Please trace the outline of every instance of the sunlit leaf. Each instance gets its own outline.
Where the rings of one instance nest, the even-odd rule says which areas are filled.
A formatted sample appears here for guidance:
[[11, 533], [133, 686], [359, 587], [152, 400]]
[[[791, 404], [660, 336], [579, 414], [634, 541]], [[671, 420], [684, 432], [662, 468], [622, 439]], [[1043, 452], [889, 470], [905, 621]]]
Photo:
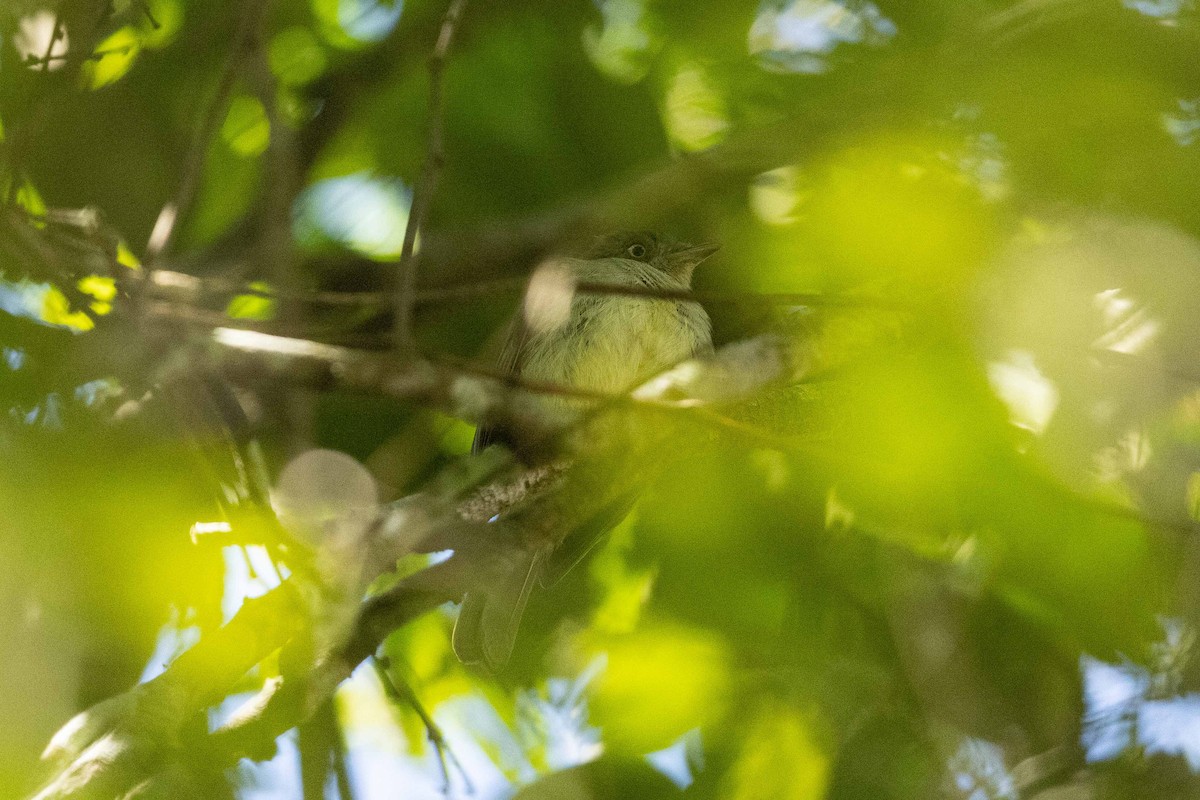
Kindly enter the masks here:
[[820, 742], [824, 737], [818, 733], [815, 719], [788, 708], [780, 706], [759, 712], [741, 743], [740, 754], [726, 779], [724, 796], [734, 800], [820, 800], [826, 796], [830, 767], [828, 755]]
[[271, 40], [269, 51], [269, 58], [272, 71], [287, 85], [300, 85], [310, 82], [324, 72], [327, 62], [325, 53], [315, 37], [307, 28], [295, 26], [279, 32]]
[[172, 43], [183, 26], [185, 13], [183, 0], [146, 0], [149, 16], [144, 11], [140, 33], [141, 45], [149, 49], [160, 49]]
[[613, 79], [626, 83], [635, 83], [647, 75], [651, 59], [661, 44], [659, 37], [651, 31], [645, 0], [607, 0], [599, 4], [603, 19], [602, 26], [590, 25], [583, 32], [583, 48], [596, 67]]
[[47, 207], [44, 200], [34, 184], [29, 181], [25, 181], [20, 184], [16, 194], [16, 201], [19, 206], [23, 208], [32, 215], [39, 216], [45, 214]]
[[721, 141], [729, 126], [723, 99], [698, 63], [685, 63], [679, 67], [671, 80], [664, 99], [664, 115], [666, 128], [673, 142], [683, 150], [694, 151], [705, 149]]
[[244, 95], [239, 95], [233, 99], [221, 130], [222, 137], [232, 150], [243, 157], [254, 157], [265, 151], [269, 143], [270, 133], [270, 124], [261, 102], [256, 98]]
[[446, 418], [445, 423], [445, 430], [441, 439], [441, 445], [444, 452], [453, 455], [461, 455], [470, 453], [473, 444], [475, 433], [475, 426], [458, 419]]
[[49, 324], [67, 327], [79, 331], [86, 331], [94, 328], [94, 322], [85, 312], [78, 310], [72, 310], [70, 302], [62, 291], [50, 286], [43, 295], [40, 314], [42, 320]]
[[268, 320], [274, 318], [277, 311], [277, 301], [272, 297], [268, 296], [270, 292], [270, 286], [264, 283], [256, 282], [250, 287], [259, 290], [259, 294], [242, 294], [232, 298], [226, 309], [226, 316], [236, 319]]
[[689, 729], [722, 719], [729, 701], [731, 663], [722, 643], [717, 637], [703, 631], [662, 623], [649, 623], [630, 634], [596, 640], [595, 644], [606, 654], [607, 664], [596, 686], [594, 698], [595, 721], [602, 729], [609, 745], [621, 752], [644, 753], [665, 747]]
[[141, 269], [141, 262], [124, 241], [118, 241], [116, 259], [118, 263], [131, 269]]
[[106, 276], [91, 275], [81, 279], [77, 285], [78, 289], [85, 294], [89, 295], [95, 299], [90, 305], [91, 310], [98, 315], [108, 314], [112, 308], [112, 302], [116, 295], [116, 287], [114, 279]]
[[142, 43], [137, 31], [129, 26], [125, 26], [101, 41], [94, 52], [92, 59], [83, 66], [81, 77], [86, 86], [91, 89], [98, 89], [113, 83], [122, 78], [132, 67], [142, 47]]

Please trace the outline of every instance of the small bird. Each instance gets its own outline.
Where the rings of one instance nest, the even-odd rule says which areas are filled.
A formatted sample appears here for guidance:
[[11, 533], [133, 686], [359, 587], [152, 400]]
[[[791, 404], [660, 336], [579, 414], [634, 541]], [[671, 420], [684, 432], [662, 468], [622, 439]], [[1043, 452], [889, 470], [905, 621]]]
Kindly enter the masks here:
[[[499, 360], [502, 371], [525, 380], [612, 395], [626, 393], [675, 364], [712, 350], [711, 325], [707, 312], [695, 301], [573, 291], [579, 283], [680, 291], [690, 290], [694, 269], [718, 249], [716, 244], [688, 245], [646, 231], [601, 237], [580, 257], [566, 257], [550, 260], [532, 279], [522, 312], [515, 317]], [[544, 554], [534, 554], [497, 569], [494, 581], [465, 595], [453, 636], [454, 649], [464, 663], [504, 664], [510, 655], [524, 605], [536, 578], [549, 586], [589, 551], [596, 541], [627, 514], [635, 499], [630, 497], [617, 502], [584, 529], [572, 532], [553, 554], [554, 564], [544, 564]], [[497, 442], [520, 450], [520, 432], [483, 424], [476, 432], [472, 451], [476, 453]], [[541, 407], [552, 421], [568, 423], [579, 407], [563, 397], [543, 397]]]
[[[532, 281], [523, 312], [512, 323], [498, 363], [502, 371], [527, 380], [604, 394], [623, 394], [662, 371], [693, 356], [711, 350], [711, 325], [706, 311], [696, 302], [573, 291], [577, 283], [683, 291], [690, 289], [693, 270], [719, 248], [712, 244], [695, 246], [671, 241], [654, 233], [638, 232], [601, 237], [581, 258], [561, 258], [550, 261]], [[476, 454], [497, 440], [513, 446], [515, 433], [484, 424], [477, 430], [472, 449]], [[546, 398], [544, 404], [551, 415], [570, 405], [560, 398]]]

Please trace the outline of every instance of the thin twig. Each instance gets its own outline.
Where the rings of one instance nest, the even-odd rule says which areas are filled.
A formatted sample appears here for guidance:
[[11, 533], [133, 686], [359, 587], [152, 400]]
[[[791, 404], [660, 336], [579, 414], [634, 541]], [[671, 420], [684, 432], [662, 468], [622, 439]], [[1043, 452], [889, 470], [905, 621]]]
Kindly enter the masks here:
[[648, 399], [636, 398], [631, 395], [589, 390], [568, 385], [527, 379], [517, 374], [444, 353], [425, 353], [421, 354], [431, 362], [443, 365], [462, 375], [493, 380], [511, 389], [518, 389], [533, 394], [606, 403], [631, 403], [661, 407], [663, 403]]
[[468, 793], [473, 795], [474, 787], [467, 772], [450, 747], [442, 731], [425, 708], [410, 685], [405, 681], [395, 681], [389, 672], [390, 664], [389, 659], [384, 656], [375, 655], [371, 660], [377, 675], [389, 698], [395, 703], [407, 705], [417, 714], [426, 730], [427, 736], [436, 753], [443, 783], [443, 792], [448, 794], [451, 788], [449, 766], [451, 763], [461, 776]]
[[[99, 61], [108, 56], [115, 55], [126, 55], [138, 46], [133, 44], [129, 44], [106, 49], [96, 50], [82, 58], [86, 61]], [[25, 66], [34, 66], [41, 65], [46, 68], [50, 62], [65, 61], [72, 57], [68, 54], [55, 55], [48, 53], [44, 56], [39, 58], [30, 54], [26, 59]]]
[[[275, 286], [250, 285], [241, 280], [210, 277], [200, 277], [185, 273], [167, 270], [156, 270], [150, 278], [155, 287], [199, 297], [240, 294], [299, 301], [321, 306], [367, 308], [384, 306], [395, 298], [393, 293], [378, 291], [299, 290]], [[478, 283], [417, 290], [414, 297], [415, 303], [433, 303], [493, 295], [498, 291], [515, 289], [525, 282], [523, 278], [513, 277], [482, 281]]]
[[[73, 85], [80, 68], [93, 58], [94, 49], [114, 11], [111, 0], [74, 0], [70, 2], [58, 2], [50, 37], [43, 56], [40, 61], [43, 73], [49, 72], [51, 62], [61, 61], [63, 69], [54, 85], [63, 89]], [[59, 100], [56, 96], [46, 93], [36, 98], [19, 125], [8, 136], [6, 157], [10, 182], [6, 197], [8, 205], [15, 204], [24, 182], [24, 164], [28, 150], [37, 141], [52, 114], [51, 102]], [[62, 58], [54, 54], [55, 45], [61, 41], [64, 45], [68, 27], [71, 40]], [[70, 25], [66, 21], [68, 17], [64, 10], [69, 11]]]
[[[580, 421], [617, 406], [626, 406], [688, 414], [700, 420], [747, 436], [765, 445], [785, 449], [803, 449], [825, 458], [846, 461], [832, 452], [817, 452], [811, 440], [779, 435], [725, 416], [709, 408], [682, 405], [668, 401], [615, 393], [596, 392], [565, 385], [530, 380], [445, 354], [426, 355], [423, 363], [434, 370], [421, 378], [411, 363], [395, 361], [382, 354], [322, 344], [323, 351], [304, 356], [315, 361], [327, 363], [331, 369], [322, 379], [344, 387], [377, 392], [399, 399], [427, 398], [437, 393], [439, 386], [447, 385], [452, 378], [444, 372], [490, 381], [531, 394], [571, 398], [597, 403], [597, 407], [581, 416]], [[1151, 528], [1188, 534], [1195, 530], [1195, 524], [1149, 515], [1126, 506], [1065, 489], [1043, 478], [1043, 484], [1081, 504], [1107, 515], [1145, 525]], [[252, 355], [257, 349], [248, 342], [237, 344], [236, 349]], [[279, 341], [309, 344], [306, 340], [276, 337]], [[400, 380], [407, 375], [411, 380]]]
[[395, 304], [394, 337], [399, 348], [411, 352], [413, 348], [412, 319], [417, 273], [414, 251], [416, 238], [422, 226], [444, 162], [444, 120], [443, 81], [446, 59], [457, 27], [466, 5], [466, 0], [452, 0], [442, 21], [434, 50], [428, 62], [430, 78], [429, 109], [429, 129], [425, 162], [414, 189], [400, 257], [397, 267], [399, 278]]
[[[484, 384], [500, 384], [529, 393], [605, 403], [632, 404], [640, 407], [675, 408], [676, 404], [651, 398], [634, 397], [630, 395], [591, 391], [571, 386], [530, 380], [442, 353], [421, 360], [399, 359], [384, 353], [310, 341], [306, 339], [254, 331], [255, 340], [243, 336], [231, 338], [228, 332], [248, 330], [232, 324], [215, 328], [227, 334], [214, 339], [216, 346], [251, 359], [259, 373], [268, 368], [267, 360], [276, 360], [276, 369], [289, 371], [270, 373], [299, 383], [319, 387], [336, 386], [346, 389], [378, 394], [400, 400], [431, 399], [445, 394], [456, 377], [468, 377]], [[197, 320], [202, 325], [211, 325], [211, 320]], [[303, 364], [313, 369], [302, 369]]]
[[[775, 293], [679, 290], [665, 288], [585, 282], [572, 287], [580, 294], [599, 295], [613, 295], [665, 300], [690, 301], [713, 305], [802, 306], [837, 308], [858, 308], [911, 309], [911, 305], [901, 301], [868, 296], [814, 292]], [[366, 307], [383, 305], [390, 297], [386, 292], [372, 291], [357, 292], [292, 290], [278, 287], [251, 286], [240, 281], [198, 277], [188, 274], [158, 269], [150, 278], [158, 286], [203, 295], [240, 293], [331, 306]], [[511, 290], [526, 282], [524, 277], [512, 277], [485, 280], [442, 287], [414, 290], [412, 298], [414, 304], [429, 304], [481, 297], [493, 297], [497, 291]]]
[[[15, 206], [21, 189], [24, 186], [22, 164], [31, 133], [30, 129], [39, 126], [45, 114], [45, 99], [43, 98], [30, 114], [30, 120], [10, 137], [8, 149], [8, 162], [9, 182], [6, 203], [11, 206]], [[61, 10], [56, 11], [50, 36], [41, 63], [43, 73], [48, 72], [55, 45], [61, 37], [63, 21]]]
[[219, 129], [226, 115], [246, 52], [249, 37], [255, 29], [264, 2], [259, 1], [248, 6], [239, 20], [232, 47], [217, 87], [198, 123], [196, 132], [185, 158], [176, 193], [173, 199], [161, 209], [145, 248], [144, 261], [149, 265], [168, 251], [179, 228], [179, 222], [190, 210], [198, 193], [206, 164], [209, 145]]
[[147, 0], [137, 0], [136, 4], [140, 9], [149, 22], [152, 28], [157, 31], [161, 29], [162, 25], [156, 18]]
[[[264, 110], [269, 127], [269, 140], [264, 160], [264, 175], [260, 189], [262, 210], [257, 239], [258, 258], [264, 264], [267, 275], [277, 285], [294, 293], [299, 282], [298, 262], [291, 230], [291, 211], [300, 186], [296, 134], [281, 105], [278, 82], [271, 70], [267, 52], [267, 27], [273, 0], [260, 0], [247, 11], [247, 26], [239, 62], [243, 79]], [[277, 416], [291, 448], [299, 450], [314, 439], [315, 410], [311, 393], [295, 386], [288, 392], [279, 387], [264, 388], [269, 406]], [[310, 330], [308, 309], [298, 302], [286, 301], [280, 303], [274, 314], [277, 323], [303, 331]]]
[[296, 134], [280, 103], [278, 79], [272, 73], [266, 49], [266, 26], [271, 0], [262, 0], [258, 18], [248, 38], [244, 78], [251, 91], [261, 104], [268, 122], [270, 134], [264, 162], [264, 178], [262, 182], [262, 219], [259, 239], [260, 257], [266, 264], [266, 274], [279, 286], [294, 290], [297, 282], [295, 249], [291, 233], [291, 212], [299, 186], [299, 167], [296, 155]]
[[42, 71], [45, 72], [49, 71], [49, 66], [53, 56], [53, 52], [55, 45], [62, 36], [62, 28], [63, 20], [61, 11], [57, 11], [55, 16], [50, 38], [44, 55], [41, 61]]
[[332, 751], [332, 768], [338, 790], [339, 800], [355, 800], [356, 796], [350, 774], [348, 759], [348, 747], [343, 729], [339, 721], [335, 720], [336, 728]]
[[811, 292], [787, 293], [767, 293], [682, 290], [632, 285], [620, 285], [584, 282], [573, 287], [579, 293], [651, 298], [656, 299], [690, 301], [710, 304], [808, 306], [857, 308], [886, 308], [899, 309], [912, 307], [901, 302], [872, 297]]

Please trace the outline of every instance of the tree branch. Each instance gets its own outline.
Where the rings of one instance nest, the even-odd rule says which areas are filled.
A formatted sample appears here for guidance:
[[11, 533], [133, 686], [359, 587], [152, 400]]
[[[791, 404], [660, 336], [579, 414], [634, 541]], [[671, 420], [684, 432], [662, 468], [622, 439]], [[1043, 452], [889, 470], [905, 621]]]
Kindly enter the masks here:
[[436, 187], [444, 161], [444, 117], [443, 78], [446, 60], [457, 27], [466, 5], [466, 0], [451, 0], [441, 25], [435, 47], [429, 61], [430, 88], [429, 101], [429, 130], [425, 163], [414, 189], [400, 257], [397, 267], [399, 278], [395, 305], [394, 336], [397, 346], [409, 352], [415, 351], [412, 327], [412, 314], [417, 276], [417, 262], [414, 256], [415, 243]]
[[[909, 309], [911, 305], [899, 301], [861, 295], [818, 292], [746, 292], [679, 290], [656, 287], [585, 282], [574, 285], [573, 290], [581, 294], [638, 297], [653, 299], [692, 301], [712, 305], [799, 306], [842, 308], [876, 308]], [[195, 276], [167, 270], [156, 270], [149, 278], [152, 288], [167, 293], [198, 297], [223, 296], [239, 293], [337, 307], [366, 308], [382, 306], [389, 300], [389, 293], [374, 291], [354, 292], [293, 290], [283, 287], [255, 287], [240, 281]], [[514, 290], [527, 280], [523, 275], [433, 288], [415, 289], [412, 295], [413, 305], [439, 304], [465, 299], [494, 296], [498, 291]]]
[[425, 728], [428, 739], [436, 754], [443, 783], [442, 792], [448, 796], [452, 786], [449, 765], [453, 765], [464, 781], [468, 794], [473, 794], [474, 790], [468, 774], [449, 745], [440, 727], [425, 708], [410, 684], [405, 680], [395, 680], [391, 677], [389, 660], [382, 656], [376, 656], [372, 660], [375, 671], [389, 699], [398, 706], [407, 706], [417, 714]]
[[198, 120], [195, 134], [185, 157], [175, 197], [161, 209], [144, 250], [144, 261], [151, 266], [168, 253], [177, 233], [180, 221], [189, 213], [198, 193], [206, 164], [209, 146], [219, 130], [227, 112], [253, 34], [265, 15], [268, 0], [251, 0], [244, 7], [235, 32], [231, 50], [215, 91]]

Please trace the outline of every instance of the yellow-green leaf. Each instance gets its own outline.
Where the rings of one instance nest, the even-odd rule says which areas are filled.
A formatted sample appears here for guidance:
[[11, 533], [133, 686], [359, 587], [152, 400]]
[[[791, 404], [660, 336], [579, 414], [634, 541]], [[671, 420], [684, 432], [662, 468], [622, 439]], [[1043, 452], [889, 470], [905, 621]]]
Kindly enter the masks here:
[[241, 95], [233, 99], [221, 131], [222, 138], [234, 152], [245, 157], [254, 157], [265, 151], [269, 143], [270, 135], [270, 124], [263, 106], [259, 100], [249, 96]]
[[86, 87], [95, 90], [115, 82], [125, 75], [131, 68], [141, 48], [141, 43], [137, 33], [132, 27], [125, 26], [115, 32], [100, 43], [94, 52], [91, 60], [84, 64], [81, 73], [81, 79]]

